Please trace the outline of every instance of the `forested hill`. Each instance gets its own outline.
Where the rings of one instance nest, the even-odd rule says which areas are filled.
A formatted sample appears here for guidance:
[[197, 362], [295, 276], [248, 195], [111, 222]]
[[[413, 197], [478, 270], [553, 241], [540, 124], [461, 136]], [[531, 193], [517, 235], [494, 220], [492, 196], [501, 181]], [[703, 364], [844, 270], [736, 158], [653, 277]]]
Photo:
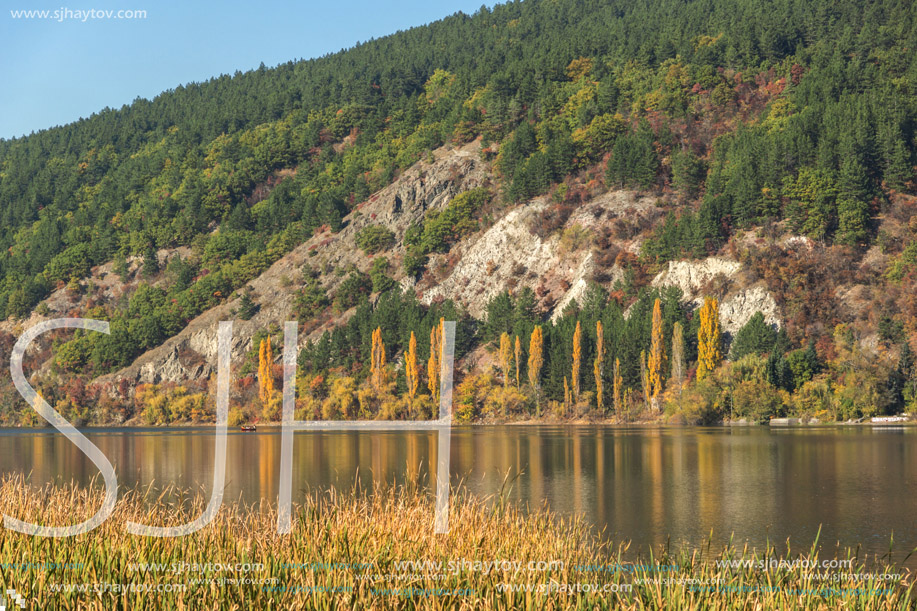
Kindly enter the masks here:
[[[318, 231], [339, 232], [357, 208], [419, 161], [433, 161], [433, 151], [481, 140], [480, 155], [494, 178], [436, 218], [421, 219], [403, 234], [404, 255], [395, 276], [432, 279], [431, 257], [449, 252], [478, 216], [486, 223], [520, 203], [549, 192], [556, 205], [542, 215], [534, 232], [545, 238], [562, 227], [584, 201], [608, 190], [631, 189], [657, 197], [663, 214], [623, 232], [640, 238], [637, 252], [614, 263], [628, 273], [627, 305], [662, 263], [735, 251], [744, 229], [802, 236], [854, 262], [878, 244], [889, 265], [879, 280], [906, 287], [917, 259], [900, 198], [913, 190], [917, 109], [917, 7], [905, 0], [827, 2], [735, 0], [525, 0], [456, 15], [326, 56], [192, 84], [68, 125], [0, 143], [0, 317], [19, 319], [48, 309], [43, 300], [63, 286], [87, 294], [75, 312], [112, 320], [111, 336], [79, 337], [61, 347], [58, 363], [89, 378], [120, 368], [177, 333], [202, 312], [238, 296], [240, 289]], [[91, 295], [91, 268], [109, 261], [126, 283], [132, 257], [142, 258], [142, 281], [115, 300]], [[304, 320], [343, 300], [307, 292], [326, 273], [308, 271], [299, 316]], [[830, 329], [812, 324], [810, 306], [800, 305], [789, 335], [797, 344], [830, 335]], [[393, 238], [380, 229], [360, 237], [368, 254], [386, 250]], [[806, 282], [785, 282], [819, 296], [817, 276], [799, 271]], [[390, 291], [390, 283], [371, 286], [356, 279], [353, 293]], [[899, 225], [881, 224], [891, 214]], [[911, 319], [895, 322], [910, 331]]]

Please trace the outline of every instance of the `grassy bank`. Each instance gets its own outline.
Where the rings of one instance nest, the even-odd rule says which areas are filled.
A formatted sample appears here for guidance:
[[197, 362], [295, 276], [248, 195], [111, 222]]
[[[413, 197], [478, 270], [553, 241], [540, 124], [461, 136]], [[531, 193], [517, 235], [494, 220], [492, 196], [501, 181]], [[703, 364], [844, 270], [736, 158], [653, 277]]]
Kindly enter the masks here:
[[[276, 534], [276, 512], [266, 503], [254, 507], [224, 506], [213, 522], [195, 534], [176, 538], [151, 538], [126, 534], [124, 524], [128, 521], [159, 525], [179, 524], [198, 516], [203, 500], [182, 504], [136, 490], [123, 495], [110, 519], [93, 532], [68, 539], [35, 538], [4, 530], [0, 536], [1, 584], [23, 595], [28, 609], [333, 609], [341, 608], [528, 609], [747, 609], [808, 608], [904, 609], [913, 606], [912, 574], [845, 551], [853, 566], [840, 568], [776, 567], [764, 571], [753, 565], [723, 569], [722, 560], [766, 561], [778, 559], [732, 548], [645, 557], [638, 561], [621, 546], [605, 543], [580, 520], [564, 520], [544, 510], [525, 512], [498, 499], [480, 500], [453, 494], [448, 535], [433, 534], [433, 500], [421, 490], [404, 488], [317, 494], [295, 509], [293, 532], [287, 536]], [[102, 493], [69, 486], [30, 488], [21, 477], [9, 477], [0, 482], [0, 507], [5, 514], [47, 525], [73, 524], [93, 513], [101, 504]], [[814, 552], [785, 554], [784, 559], [821, 561]], [[885, 582], [876, 575], [893, 573], [901, 576]]]

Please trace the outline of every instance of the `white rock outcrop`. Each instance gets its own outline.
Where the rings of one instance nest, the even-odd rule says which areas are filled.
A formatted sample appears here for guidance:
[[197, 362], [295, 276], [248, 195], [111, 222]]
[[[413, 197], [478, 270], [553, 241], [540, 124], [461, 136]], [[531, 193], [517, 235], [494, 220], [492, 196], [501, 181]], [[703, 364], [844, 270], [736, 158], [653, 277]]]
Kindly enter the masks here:
[[758, 311], [762, 312], [767, 323], [776, 327], [782, 325], [778, 305], [772, 294], [763, 286], [739, 287], [731, 286], [742, 266], [739, 262], [719, 257], [710, 257], [701, 261], [669, 261], [668, 269], [658, 274], [650, 283], [655, 287], [677, 286], [682, 290], [685, 300], [696, 308], [702, 305], [704, 287], [720, 276], [728, 288], [726, 295], [720, 302], [719, 308], [721, 326], [726, 333], [735, 334]]

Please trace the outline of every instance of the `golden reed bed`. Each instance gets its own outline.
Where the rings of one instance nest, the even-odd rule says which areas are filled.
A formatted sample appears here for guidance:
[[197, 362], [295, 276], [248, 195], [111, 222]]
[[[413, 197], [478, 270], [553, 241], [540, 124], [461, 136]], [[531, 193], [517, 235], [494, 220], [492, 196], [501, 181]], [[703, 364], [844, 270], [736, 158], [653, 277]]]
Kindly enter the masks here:
[[[195, 518], [203, 508], [202, 494], [183, 504], [174, 489], [158, 495], [139, 489], [122, 494], [113, 515], [92, 533], [54, 540], [0, 531], [0, 575], [9, 606], [20, 597], [25, 609], [415, 609], [902, 609], [914, 607], [913, 574], [845, 550], [838, 558], [853, 563], [848, 567], [811, 568], [802, 564], [821, 562], [814, 548], [783, 558], [807, 562], [764, 570], [756, 563], [778, 563], [774, 548], [767, 556], [730, 548], [638, 557], [621, 545], [608, 544], [580, 520], [564, 520], [544, 509], [525, 511], [496, 497], [482, 500], [460, 493], [453, 494], [448, 535], [433, 534], [433, 498], [420, 488], [409, 487], [317, 493], [295, 508], [292, 534], [276, 534], [276, 511], [267, 503], [250, 507], [226, 503], [212, 523], [193, 534], [173, 539], [130, 535], [123, 528], [127, 521], [158, 525], [177, 525]], [[31, 487], [21, 475], [0, 481], [0, 509], [13, 517], [50, 526], [80, 522], [101, 507], [102, 491], [70, 485]], [[723, 567], [723, 560], [751, 561], [742, 566]]]

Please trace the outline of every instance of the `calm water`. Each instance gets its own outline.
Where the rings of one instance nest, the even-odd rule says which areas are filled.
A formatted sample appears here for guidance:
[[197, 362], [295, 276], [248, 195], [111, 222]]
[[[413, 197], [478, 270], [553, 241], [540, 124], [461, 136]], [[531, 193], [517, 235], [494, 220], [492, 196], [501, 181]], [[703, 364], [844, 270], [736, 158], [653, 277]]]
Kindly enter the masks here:
[[[498, 493], [506, 473], [518, 474], [509, 497], [534, 506], [544, 503], [562, 514], [581, 514], [615, 540], [630, 539], [639, 547], [672, 543], [701, 544], [712, 532], [715, 544], [734, 537], [760, 547], [767, 538], [780, 545], [789, 537], [795, 549], [810, 545], [821, 524], [823, 544], [861, 545], [869, 552], [884, 552], [894, 531], [895, 549], [906, 552], [917, 545], [917, 428], [850, 428], [769, 430], [763, 427], [732, 429], [622, 428], [595, 426], [511, 426], [453, 428], [451, 455], [452, 479], [479, 495]], [[436, 432], [299, 432], [294, 439], [294, 498], [310, 488], [350, 487], [358, 471], [364, 484], [374, 479], [400, 483], [412, 478], [427, 482], [428, 465], [436, 458]], [[114, 463], [121, 486], [174, 484], [209, 491], [213, 465], [213, 429], [91, 429], [85, 433]], [[91, 462], [63, 437], [50, 431], [0, 430], [0, 472], [31, 472], [33, 483], [74, 479], [87, 483], [97, 472]], [[267, 429], [252, 433], [229, 433], [227, 498], [254, 502], [263, 497], [276, 501], [278, 491], [280, 431]]]

